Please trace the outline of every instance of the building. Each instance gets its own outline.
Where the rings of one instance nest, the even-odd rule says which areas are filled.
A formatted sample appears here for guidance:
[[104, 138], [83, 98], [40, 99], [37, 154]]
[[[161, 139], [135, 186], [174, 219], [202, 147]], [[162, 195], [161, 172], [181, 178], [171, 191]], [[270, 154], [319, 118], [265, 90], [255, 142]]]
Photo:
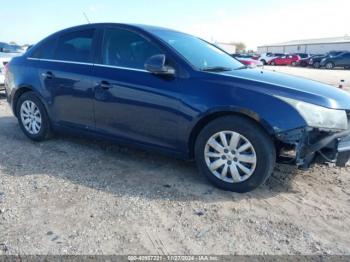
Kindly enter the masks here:
[[215, 45], [222, 49], [223, 50], [230, 54], [235, 54], [236, 52], [236, 46], [234, 44], [230, 43], [215, 42]]
[[296, 40], [277, 44], [265, 45], [257, 47], [260, 54], [269, 52], [276, 53], [305, 53], [318, 54], [322, 54], [326, 53], [330, 51], [350, 51], [350, 36], [345, 36], [341, 37], [323, 38], [318, 39]]

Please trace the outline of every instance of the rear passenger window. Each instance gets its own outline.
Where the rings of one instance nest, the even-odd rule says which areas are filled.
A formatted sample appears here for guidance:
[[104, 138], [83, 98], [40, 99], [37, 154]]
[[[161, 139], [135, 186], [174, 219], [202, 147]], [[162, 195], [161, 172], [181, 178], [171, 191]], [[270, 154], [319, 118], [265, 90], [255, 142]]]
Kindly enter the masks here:
[[52, 59], [54, 54], [54, 50], [56, 42], [56, 38], [52, 38], [54, 39], [50, 39], [41, 44], [37, 47], [35, 49], [30, 57], [34, 58], [43, 59]]
[[93, 38], [95, 30], [91, 28], [90, 30], [86, 30], [69, 33], [64, 35], [59, 38], [56, 49], [54, 58], [58, 60], [68, 61], [81, 62], [91, 62], [92, 60], [91, 51]]

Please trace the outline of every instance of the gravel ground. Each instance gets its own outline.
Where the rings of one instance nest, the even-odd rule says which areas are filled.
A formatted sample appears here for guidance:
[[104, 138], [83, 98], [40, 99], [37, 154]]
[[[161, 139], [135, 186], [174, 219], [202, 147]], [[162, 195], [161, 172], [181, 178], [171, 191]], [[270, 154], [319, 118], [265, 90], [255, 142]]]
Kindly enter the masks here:
[[284, 254], [350, 254], [350, 165], [343, 169], [317, 165], [306, 173], [287, 166], [277, 166], [272, 177], [261, 187], [253, 192], [243, 195], [221, 191], [214, 188], [198, 174], [193, 163], [175, 160], [158, 155], [117, 146], [104, 142], [72, 137], [58, 137], [43, 143], [33, 143], [23, 135], [4, 98], [0, 98], [0, 254]]

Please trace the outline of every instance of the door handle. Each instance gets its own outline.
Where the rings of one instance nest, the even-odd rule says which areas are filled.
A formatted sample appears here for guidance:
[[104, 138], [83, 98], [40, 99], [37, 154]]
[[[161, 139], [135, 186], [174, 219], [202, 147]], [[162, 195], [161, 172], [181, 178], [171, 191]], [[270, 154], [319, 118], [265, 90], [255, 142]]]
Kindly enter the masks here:
[[41, 76], [47, 79], [52, 79], [54, 76], [52, 72], [49, 71], [45, 73], [40, 74], [43, 75]]
[[106, 90], [110, 89], [112, 86], [108, 81], [101, 81], [99, 85], [101, 89]]

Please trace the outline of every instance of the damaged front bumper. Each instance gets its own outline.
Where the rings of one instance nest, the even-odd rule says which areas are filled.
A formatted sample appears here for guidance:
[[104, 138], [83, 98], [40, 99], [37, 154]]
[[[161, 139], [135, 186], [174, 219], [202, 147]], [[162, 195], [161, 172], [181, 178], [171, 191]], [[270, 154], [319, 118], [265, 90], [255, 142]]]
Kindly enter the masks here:
[[312, 163], [333, 163], [343, 168], [350, 159], [350, 129], [338, 132], [321, 130], [310, 128], [303, 128], [281, 133], [277, 135], [277, 147], [279, 152], [278, 161], [279, 163], [296, 164], [301, 169], [308, 169]]

